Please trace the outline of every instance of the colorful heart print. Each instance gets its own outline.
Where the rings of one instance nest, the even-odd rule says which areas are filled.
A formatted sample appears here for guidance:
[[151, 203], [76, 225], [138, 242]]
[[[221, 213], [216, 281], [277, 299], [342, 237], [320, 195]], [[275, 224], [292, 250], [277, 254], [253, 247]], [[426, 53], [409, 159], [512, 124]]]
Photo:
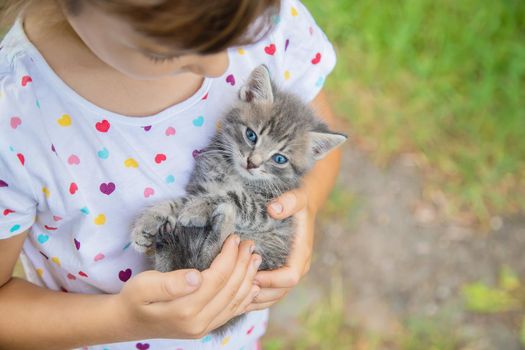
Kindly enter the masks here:
[[110, 128], [110, 123], [106, 120], [105, 119], [101, 121], [96, 123], [96, 127], [97, 131], [104, 133], [106, 133]]
[[4, 180], [0, 180], [0, 188], [3, 187], [8, 187], [8, 185]]
[[119, 271], [119, 278], [122, 282], [126, 282], [130, 278], [132, 274], [132, 270], [129, 268], [125, 269], [127, 270], [123, 270]]
[[15, 129], [20, 125], [22, 124], [22, 120], [18, 117], [14, 116], [10, 118], [10, 126], [14, 129]]
[[32, 82], [32, 78], [28, 75], [26, 75], [22, 77], [21, 81], [21, 85], [24, 87], [26, 87], [28, 83]]
[[172, 127], [168, 127], [165, 132], [165, 135], [168, 136], [172, 136], [176, 134], [176, 129]]
[[76, 165], [80, 164], [80, 160], [78, 156], [73, 154], [68, 157], [68, 163], [71, 165]]
[[77, 250], [79, 250], [81, 245], [79, 241], [76, 239], [74, 239], [74, 244]]
[[319, 63], [321, 60], [321, 53], [318, 52], [311, 61], [311, 63], [315, 65]]
[[110, 183], [102, 183], [99, 187], [100, 191], [105, 194], [108, 195], [109, 195], [115, 191], [116, 187], [116, 185], [112, 182], [108, 182]]
[[138, 168], [139, 164], [138, 163], [135, 159], [131, 158], [129, 158], [125, 160], [124, 165], [129, 168]]
[[269, 55], [274, 55], [276, 51], [276, 47], [273, 43], [269, 45], [264, 48], [265, 53]]
[[69, 187], [69, 191], [72, 195], [76, 193], [78, 189], [78, 187], [76, 183], [72, 182]]
[[38, 235], [37, 239], [40, 244], [43, 244], [48, 241], [49, 237], [50, 236], [43, 234], [39, 234], [41, 235]]
[[153, 188], [149, 187], [148, 187], [144, 189], [144, 196], [145, 198], [149, 198], [149, 197], [154, 195], [155, 192]]
[[147, 343], [137, 343], [136, 346], [137, 349], [140, 350], [148, 350], [150, 347], [151, 346]]
[[226, 82], [232, 86], [234, 86], [236, 82], [235, 79], [234, 75], [233, 74], [229, 74], [226, 78]]
[[106, 220], [106, 218], [104, 214], [100, 214], [94, 219], [94, 223], [97, 225], [101, 225], [105, 224]]
[[3, 215], [6, 216], [12, 213], [15, 213], [15, 211], [10, 209], [6, 209], [3, 211]]
[[94, 261], [97, 262], [104, 259], [105, 257], [105, 255], [101, 253], [99, 253], [94, 257]]
[[57, 119], [57, 123], [61, 126], [63, 127], [67, 127], [71, 125], [72, 121], [71, 117], [67, 114], [65, 114], [60, 117], [62, 118]]
[[25, 163], [25, 158], [23, 154], [22, 153], [18, 153], [17, 156], [21, 164], [24, 165]]
[[109, 156], [109, 151], [104, 147], [103, 149], [97, 152], [98, 157], [102, 159], [107, 159]]
[[204, 123], [204, 118], [203, 116], [199, 116], [192, 120], [193, 125], [197, 127], [201, 127]]
[[166, 160], [167, 158], [165, 154], [157, 154], [155, 157], [155, 161], [158, 165], [159, 164]]

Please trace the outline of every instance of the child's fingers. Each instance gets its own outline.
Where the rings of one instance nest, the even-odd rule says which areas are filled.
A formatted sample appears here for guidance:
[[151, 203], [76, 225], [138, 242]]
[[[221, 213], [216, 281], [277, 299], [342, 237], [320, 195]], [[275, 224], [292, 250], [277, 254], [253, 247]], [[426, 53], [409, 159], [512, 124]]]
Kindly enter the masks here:
[[220, 314], [208, 327], [209, 331], [213, 330], [221, 326], [227, 322], [234, 317], [240, 315], [245, 312], [245, 310], [251, 303], [253, 299], [260, 291], [260, 286], [252, 285], [244, 299], [239, 306], [237, 311], [232, 316], [231, 312], [227, 312], [225, 311]]
[[242, 313], [243, 310], [240, 310], [240, 306], [250, 295], [252, 291], [253, 287], [253, 279], [256, 273], [261, 262], [261, 257], [257, 254], [253, 254], [250, 261], [250, 265], [243, 281], [235, 296], [225, 310], [227, 312], [231, 314], [232, 311], [234, 316], [235, 315]]
[[227, 306], [233, 303], [240, 303], [244, 298], [244, 297], [239, 301], [236, 296], [244, 281], [251, 263], [251, 258], [253, 251], [249, 248], [254, 247], [253, 241], [243, 241], [239, 248], [240, 252], [237, 260], [235, 269], [228, 282], [217, 294], [216, 290], [216, 296], [206, 307], [202, 312], [202, 315], [207, 315], [205, 318], [213, 320], [222, 312], [226, 310], [233, 318], [233, 311]]
[[225, 241], [221, 251], [214, 260], [211, 265], [210, 268], [201, 272], [203, 279], [202, 286], [195, 294], [191, 296], [191, 303], [194, 308], [195, 314], [197, 314], [207, 307], [211, 300], [215, 298], [219, 290], [223, 289], [228, 282], [236, 266], [237, 260], [239, 253], [239, 246], [236, 240], [239, 236], [231, 234]]
[[[135, 297], [139, 299], [138, 303], [147, 304], [155, 302], [168, 301], [184, 296], [193, 292], [198, 288], [202, 281], [199, 270], [185, 269], [165, 273], [156, 271], [146, 271], [134, 277], [130, 282], [135, 291]], [[188, 280], [188, 277], [193, 278], [192, 280]], [[191, 277], [187, 274], [194, 275]]]

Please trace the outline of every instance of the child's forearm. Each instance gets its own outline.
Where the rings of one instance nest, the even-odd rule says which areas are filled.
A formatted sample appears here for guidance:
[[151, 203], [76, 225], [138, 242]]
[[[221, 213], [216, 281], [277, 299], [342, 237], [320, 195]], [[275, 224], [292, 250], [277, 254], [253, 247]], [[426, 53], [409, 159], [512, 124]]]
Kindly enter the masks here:
[[[310, 172], [306, 176], [304, 180], [305, 187], [308, 192], [308, 209], [315, 213], [322, 207], [335, 183], [339, 170], [341, 159], [341, 150], [338, 148], [331, 152], [323, 159], [317, 162]], [[321, 118], [330, 126], [332, 130], [337, 130], [337, 121], [329, 105], [324, 92], [320, 92], [318, 95], [310, 104]]]
[[80, 346], [121, 341], [128, 337], [130, 332], [126, 328], [126, 320], [118, 319], [119, 312], [115, 306], [114, 295], [88, 295], [58, 292], [45, 289], [18, 278], [13, 278], [0, 289], [0, 348], [5, 349], [69, 349]]

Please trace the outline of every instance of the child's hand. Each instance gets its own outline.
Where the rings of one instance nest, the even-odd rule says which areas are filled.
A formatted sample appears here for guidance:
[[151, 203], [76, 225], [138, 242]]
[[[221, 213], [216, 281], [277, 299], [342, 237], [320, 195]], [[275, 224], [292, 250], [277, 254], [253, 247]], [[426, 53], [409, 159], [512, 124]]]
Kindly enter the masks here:
[[[303, 188], [299, 188], [285, 193], [279, 197], [268, 207], [268, 211], [273, 218], [282, 219], [293, 215], [296, 223], [296, 231], [292, 250], [285, 266], [279, 269], [270, 271], [260, 271], [256, 274], [255, 281], [261, 288], [260, 293], [248, 307], [246, 311], [258, 310], [268, 308], [287, 294], [300, 280], [309, 270], [311, 261], [314, 234], [313, 233], [316, 213], [313, 209], [309, 209], [307, 205], [307, 191]], [[281, 210], [273, 205], [277, 202], [281, 206]]]
[[[242, 241], [239, 246], [236, 242], [237, 235], [230, 235], [225, 241], [221, 252], [215, 259], [209, 269], [199, 272], [195, 270], [180, 270], [164, 273], [156, 271], [147, 271], [139, 274], [126, 283], [116, 298], [116, 305], [128, 327], [129, 336], [136, 339], [151, 338], [164, 338], [197, 339], [202, 337], [212, 330], [222, 325], [232, 318], [245, 312], [247, 307], [259, 291], [259, 287], [252, 284], [258, 266], [253, 263], [261, 260], [259, 255], [251, 253], [249, 249], [254, 241]], [[195, 285], [190, 285], [185, 278], [189, 271], [195, 273]]]

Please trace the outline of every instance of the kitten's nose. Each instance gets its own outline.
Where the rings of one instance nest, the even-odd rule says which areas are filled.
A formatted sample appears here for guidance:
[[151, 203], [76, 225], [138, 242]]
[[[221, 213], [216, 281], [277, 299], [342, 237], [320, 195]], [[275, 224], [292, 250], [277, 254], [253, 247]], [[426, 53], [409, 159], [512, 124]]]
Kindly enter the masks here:
[[253, 153], [252, 153], [248, 156], [246, 165], [246, 169], [253, 169], [257, 168], [262, 164], [263, 160], [261, 156], [256, 152], [255, 152]]
[[249, 171], [249, 169], [253, 169], [258, 168], [258, 165], [255, 165], [248, 157], [247, 163], [247, 167], [246, 167]]

